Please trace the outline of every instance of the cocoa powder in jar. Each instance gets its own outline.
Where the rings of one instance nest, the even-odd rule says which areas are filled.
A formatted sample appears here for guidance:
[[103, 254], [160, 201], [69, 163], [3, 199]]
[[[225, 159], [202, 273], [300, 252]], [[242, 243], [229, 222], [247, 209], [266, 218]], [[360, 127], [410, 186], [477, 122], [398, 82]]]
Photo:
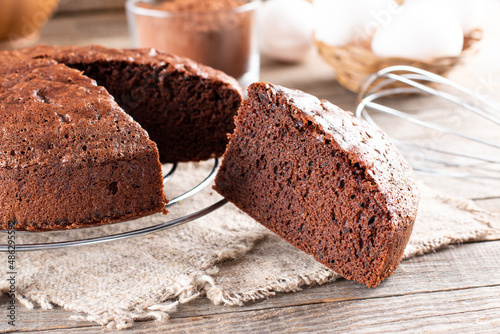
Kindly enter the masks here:
[[135, 25], [138, 47], [153, 47], [163, 51], [187, 57], [220, 70], [236, 78], [243, 76], [248, 70], [250, 60], [254, 28], [255, 14], [253, 10], [245, 10], [244, 5], [251, 1], [227, 0], [170, 0], [155, 4], [139, 2], [136, 6], [155, 11], [156, 16], [148, 16], [135, 13]]

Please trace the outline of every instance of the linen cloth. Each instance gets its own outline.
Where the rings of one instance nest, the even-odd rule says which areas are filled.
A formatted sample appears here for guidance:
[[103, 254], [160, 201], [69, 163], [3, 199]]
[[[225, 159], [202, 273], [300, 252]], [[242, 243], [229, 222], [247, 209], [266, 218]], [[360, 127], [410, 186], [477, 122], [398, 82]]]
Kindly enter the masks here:
[[[270, 232], [231, 204], [227, 204], [218, 210], [200, 219], [156, 233], [112, 242], [62, 249], [22, 253], [17, 251], [17, 299], [26, 307], [50, 308], [60, 306], [83, 318], [109, 327], [122, 329], [132, 326], [136, 320], [164, 320], [183, 304], [200, 297], [208, 298], [215, 304], [241, 305], [246, 302], [265, 298], [279, 292], [295, 292], [306, 286], [336, 281], [339, 276]], [[404, 255], [405, 259], [432, 251], [451, 243], [481, 240], [499, 232], [498, 215], [478, 209], [472, 202], [442, 195], [421, 184], [421, 201], [414, 230]], [[130, 222], [73, 231], [27, 234], [19, 232], [16, 235], [18, 243], [51, 241], [69, 237], [77, 239], [119, 232], [159, 223], [204, 208], [222, 198], [208, 186], [197, 195], [170, 208], [169, 216], [155, 215]], [[202, 180], [211, 168], [211, 162], [181, 164], [175, 175], [165, 188], [169, 199]], [[10, 287], [5, 278], [0, 279], [0, 292], [6, 293]]]

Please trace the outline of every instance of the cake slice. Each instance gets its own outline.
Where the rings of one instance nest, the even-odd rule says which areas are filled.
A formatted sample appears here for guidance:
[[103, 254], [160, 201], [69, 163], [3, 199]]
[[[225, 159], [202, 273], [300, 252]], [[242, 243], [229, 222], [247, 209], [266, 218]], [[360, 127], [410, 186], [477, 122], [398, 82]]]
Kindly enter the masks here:
[[0, 229], [10, 229], [34, 231], [66, 229], [98, 225], [132, 219], [159, 212], [166, 213], [160, 162], [155, 143], [150, 140], [145, 130], [120, 108], [109, 93], [79, 71], [49, 59], [33, 59], [16, 52], [0, 52]]
[[222, 155], [228, 142], [226, 134], [234, 130], [234, 118], [242, 100], [241, 89], [236, 80], [222, 72], [195, 62], [189, 59], [168, 54], [152, 49], [112, 49], [96, 45], [83, 47], [68, 46], [64, 47], [38, 46], [22, 51], [33, 58], [45, 57], [79, 70], [105, 88], [115, 98], [116, 102], [148, 132], [151, 139], [157, 144], [161, 162], [199, 161]]
[[370, 127], [364, 120], [358, 119], [328, 102], [299, 91], [285, 88], [267, 83], [255, 83], [248, 88], [248, 100], [243, 102], [236, 119], [236, 128], [231, 137], [219, 171], [216, 177], [214, 189], [249, 215], [287, 241], [344, 277], [374, 287], [394, 272], [400, 261], [411, 233], [417, 210], [419, 197], [412, 170], [388, 139], [382, 132]]

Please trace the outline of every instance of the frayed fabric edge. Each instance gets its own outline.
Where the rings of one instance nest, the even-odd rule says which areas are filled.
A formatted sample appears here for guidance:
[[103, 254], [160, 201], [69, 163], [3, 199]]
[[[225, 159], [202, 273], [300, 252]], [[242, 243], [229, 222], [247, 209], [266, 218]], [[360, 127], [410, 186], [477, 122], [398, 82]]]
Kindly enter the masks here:
[[[110, 310], [105, 310], [85, 311], [86, 314], [76, 314], [68, 317], [73, 320], [93, 322], [105, 327], [112, 329], [126, 329], [131, 327], [138, 321], [152, 320], [160, 322], [167, 320], [171, 314], [177, 311], [178, 307], [182, 304], [187, 303], [199, 297], [202, 293], [200, 290], [200, 284], [207, 281], [206, 275], [201, 275], [200, 278], [195, 278], [188, 284], [177, 286], [175, 291], [169, 291], [168, 296], [163, 296], [159, 302], [155, 304], [136, 304], [133, 309], [126, 309], [118, 307]], [[60, 306], [64, 309], [75, 312], [80, 312], [71, 305], [51, 302], [44, 296], [37, 294], [29, 294], [23, 295], [17, 294], [16, 299], [23, 305], [28, 308], [33, 308], [37, 305], [44, 309], [52, 309], [54, 305]]]
[[266, 298], [280, 292], [293, 292], [300, 291], [305, 286], [320, 285], [325, 283], [334, 281], [342, 276], [326, 268], [324, 268], [310, 275], [302, 275], [292, 279], [284, 277], [276, 279], [275, 281], [262, 287], [239, 292], [223, 292], [223, 290], [220, 286], [214, 285], [206, 289], [206, 297], [216, 305], [222, 304], [232, 306], [240, 306], [247, 302], [254, 301]]

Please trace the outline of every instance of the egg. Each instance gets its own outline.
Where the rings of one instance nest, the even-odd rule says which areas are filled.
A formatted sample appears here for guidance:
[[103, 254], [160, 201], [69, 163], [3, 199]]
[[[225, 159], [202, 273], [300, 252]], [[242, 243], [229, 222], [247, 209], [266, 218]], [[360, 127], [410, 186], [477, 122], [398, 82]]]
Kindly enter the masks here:
[[391, 0], [313, 0], [315, 20], [315, 35], [317, 39], [327, 44], [335, 46], [340, 46], [354, 42], [370, 39], [377, 28], [382, 25], [387, 24], [393, 14], [398, 11], [398, 4]]
[[399, 57], [425, 61], [438, 57], [448, 57], [457, 56], [461, 53], [463, 46], [463, 32], [460, 24], [457, 18], [449, 11], [439, 6], [434, 6], [430, 3], [424, 2], [414, 2], [401, 6], [401, 11], [392, 17], [392, 19], [388, 25], [380, 28], [374, 36], [371, 43], [372, 50], [374, 54], [380, 57]]
[[314, 26], [312, 5], [304, 0], [271, 0], [266, 2], [262, 5], [259, 22], [260, 30], [260, 45], [262, 54], [274, 59], [287, 62], [301, 62], [313, 48], [313, 30]]
[[471, 31], [482, 27], [482, 23], [486, 9], [486, 2], [483, 0], [473, 0], [475, 1], [467, 0], [405, 0], [409, 3], [416, 2], [424, 2], [431, 3], [435, 6], [440, 6], [445, 8], [451, 12], [457, 18], [461, 25], [464, 34], [468, 34]]

